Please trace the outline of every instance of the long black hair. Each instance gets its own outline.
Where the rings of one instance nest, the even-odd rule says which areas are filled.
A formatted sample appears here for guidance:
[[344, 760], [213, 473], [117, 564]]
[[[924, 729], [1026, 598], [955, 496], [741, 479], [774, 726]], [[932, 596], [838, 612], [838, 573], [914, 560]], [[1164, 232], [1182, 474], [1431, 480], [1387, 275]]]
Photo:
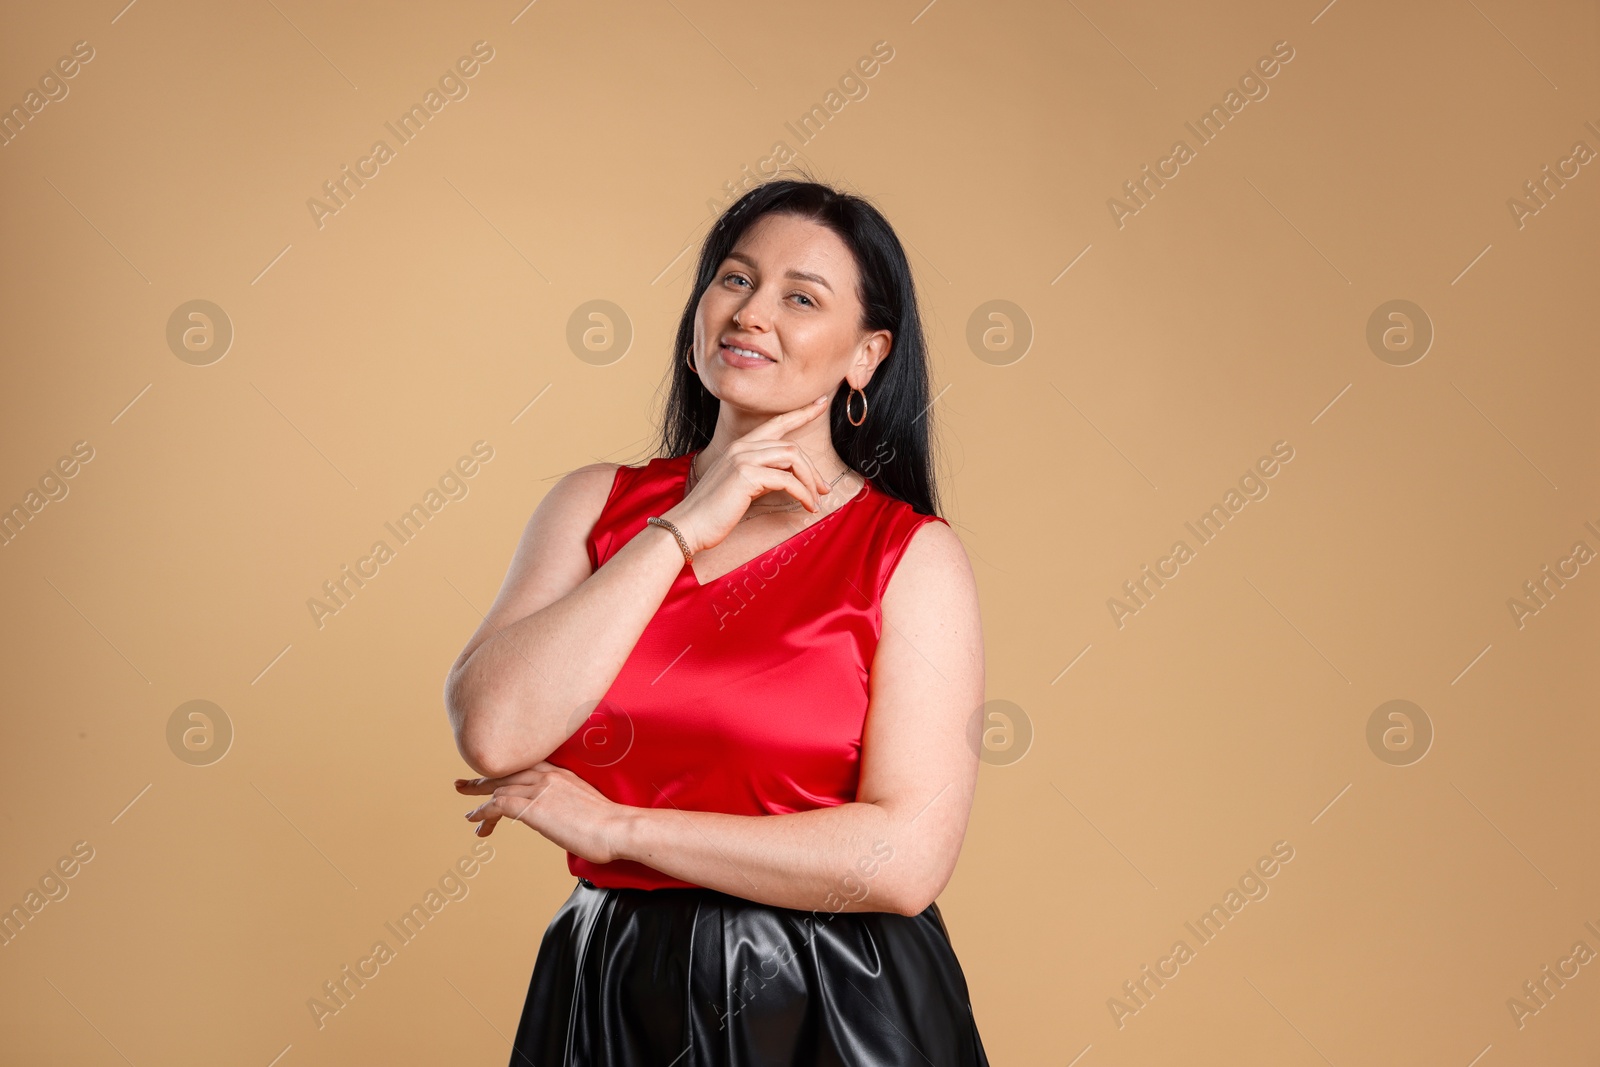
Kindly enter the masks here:
[[[671, 363], [669, 392], [659, 430], [657, 453], [674, 458], [705, 447], [711, 441], [720, 402], [688, 367], [698, 304], [719, 268], [745, 231], [761, 216], [778, 213], [814, 220], [838, 235], [852, 253], [860, 279], [858, 295], [863, 309], [862, 330], [889, 330], [893, 345], [865, 388], [867, 413], [860, 427], [851, 424], [845, 410], [849, 383], [841, 383], [830, 404], [829, 418], [834, 448], [849, 467], [869, 478], [880, 490], [925, 514], [937, 514], [938, 503], [929, 443], [931, 414], [928, 356], [910, 265], [899, 240], [885, 217], [870, 202], [813, 180], [771, 180], [750, 190], [724, 211], [706, 237], [700, 251], [695, 281], [681, 316]], [[859, 414], [860, 400], [850, 410]]]

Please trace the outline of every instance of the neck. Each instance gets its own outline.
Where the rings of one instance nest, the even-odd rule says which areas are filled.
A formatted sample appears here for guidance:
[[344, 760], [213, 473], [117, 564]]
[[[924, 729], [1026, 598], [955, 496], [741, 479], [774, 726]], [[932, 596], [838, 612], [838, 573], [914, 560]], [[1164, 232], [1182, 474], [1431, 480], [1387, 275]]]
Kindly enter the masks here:
[[[825, 483], [831, 482], [840, 475], [844, 475], [823, 498], [825, 509], [828, 500], [843, 491], [845, 496], [858, 485], [859, 475], [846, 472], [846, 464], [833, 447], [827, 412], [778, 439], [795, 443], [809, 459]], [[770, 414], [736, 411], [726, 401], [719, 405], [717, 423], [710, 441], [694, 464], [695, 469], [703, 475], [709, 464], [723, 458], [729, 445], [770, 418]], [[751, 503], [765, 506], [794, 503], [794, 498], [785, 491], [773, 491], [753, 499]]]

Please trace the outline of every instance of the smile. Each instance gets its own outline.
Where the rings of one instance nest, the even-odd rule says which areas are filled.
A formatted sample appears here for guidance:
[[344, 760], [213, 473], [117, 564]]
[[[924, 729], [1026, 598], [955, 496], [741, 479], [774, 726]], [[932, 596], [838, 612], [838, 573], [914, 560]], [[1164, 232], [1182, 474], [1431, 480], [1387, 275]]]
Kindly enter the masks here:
[[721, 344], [720, 349], [725, 362], [735, 366], [746, 367], [768, 364], [776, 361], [751, 350], [728, 344]]

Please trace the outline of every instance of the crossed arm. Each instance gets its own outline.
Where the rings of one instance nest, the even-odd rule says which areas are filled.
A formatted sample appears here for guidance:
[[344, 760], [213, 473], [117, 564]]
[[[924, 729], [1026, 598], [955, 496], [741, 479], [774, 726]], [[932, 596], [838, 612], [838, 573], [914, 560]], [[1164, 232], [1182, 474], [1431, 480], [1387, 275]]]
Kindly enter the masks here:
[[[486, 835], [501, 817], [525, 822], [559, 846], [595, 863], [630, 858], [681, 880], [771, 905], [805, 910], [920, 912], [937, 897], [953, 872], [970, 813], [978, 766], [978, 711], [983, 699], [983, 652], [976, 585], [959, 538], [944, 523], [925, 522], [911, 538], [882, 598], [883, 628], [872, 666], [856, 802], [786, 815], [749, 816], [614, 804], [572, 772], [543, 761], [573, 730], [559, 711], [604, 693], [681, 567], [683, 559], [669, 532], [648, 526], [590, 577], [586, 550], [580, 563], [571, 556], [572, 538], [582, 543], [602, 502], [599, 476], [574, 481], [543, 517], [536, 511], [494, 608], [451, 672], [445, 693], [461, 754], [485, 777], [456, 783], [461, 793], [494, 795], [469, 815]], [[549, 592], [583, 571], [564, 595], [551, 599]], [[538, 565], [560, 562], [565, 540], [567, 573]], [[518, 616], [542, 596], [545, 604]]]

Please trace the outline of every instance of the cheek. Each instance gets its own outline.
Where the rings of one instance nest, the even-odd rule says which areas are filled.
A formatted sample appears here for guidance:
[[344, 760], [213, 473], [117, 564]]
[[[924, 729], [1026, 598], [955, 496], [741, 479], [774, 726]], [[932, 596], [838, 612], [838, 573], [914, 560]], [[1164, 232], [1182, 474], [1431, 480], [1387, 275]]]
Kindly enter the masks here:
[[730, 325], [730, 313], [724, 305], [725, 301], [711, 291], [702, 297], [697, 309], [694, 326], [698, 340], [703, 343], [708, 343]]
[[836, 367], [842, 375], [845, 368], [845, 357], [850, 341], [848, 334], [832, 323], [820, 321], [791, 323], [783, 332], [784, 351], [791, 357], [799, 370], [807, 374], [831, 374]]
[[698, 308], [700, 315], [723, 315], [729, 302], [730, 295], [728, 291], [716, 284], [712, 284], [702, 295]]

